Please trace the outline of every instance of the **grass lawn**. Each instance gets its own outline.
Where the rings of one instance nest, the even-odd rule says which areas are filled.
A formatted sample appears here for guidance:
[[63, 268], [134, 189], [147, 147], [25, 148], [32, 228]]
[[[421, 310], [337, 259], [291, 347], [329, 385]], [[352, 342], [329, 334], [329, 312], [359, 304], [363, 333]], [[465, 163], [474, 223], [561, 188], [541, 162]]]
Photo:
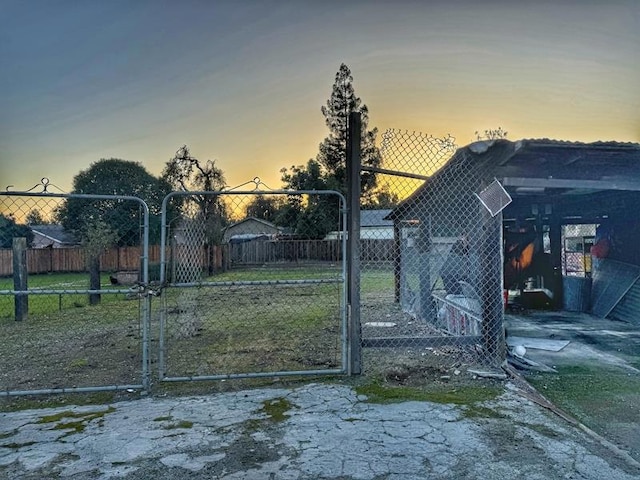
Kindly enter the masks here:
[[335, 369], [342, 367], [341, 348], [341, 272], [338, 266], [330, 268], [315, 266], [306, 268], [274, 269], [263, 268], [234, 270], [206, 279], [215, 282], [270, 281], [277, 282], [304, 280], [335, 280], [335, 283], [306, 284], [282, 284], [206, 286], [192, 288], [167, 288], [164, 295], [166, 318], [166, 375], [171, 376], [203, 376], [236, 373], [301, 370]]
[[[151, 349], [150, 354], [152, 374], [157, 374], [159, 321], [162, 310], [166, 313], [166, 374], [172, 376], [216, 375], [232, 373], [338, 369], [342, 367], [342, 289], [340, 264], [314, 266], [237, 269], [206, 279], [213, 282], [274, 281], [264, 285], [229, 285], [220, 287], [166, 288], [162, 297], [152, 297]], [[29, 297], [29, 318], [23, 322], [14, 322], [14, 299], [13, 295], [0, 295], [0, 360], [4, 363], [0, 373], [0, 390], [21, 390], [140, 383], [141, 365], [140, 301], [125, 294], [103, 294], [99, 305], [90, 306], [87, 294], [64, 293], [71, 290], [87, 289], [88, 273], [31, 275], [28, 280], [29, 290], [47, 289], [59, 291], [54, 294], [34, 294]], [[392, 292], [392, 272], [375, 271], [363, 274], [362, 289], [372, 295], [380, 288]], [[334, 279], [331, 283], [282, 285], [275, 281]], [[1, 278], [0, 290], [13, 290], [12, 278]], [[102, 289], [113, 289], [107, 273], [101, 277]]]
[[[189, 393], [300, 381], [300, 376], [240, 380], [235, 382], [158, 382], [161, 316], [165, 320], [164, 341], [165, 374], [169, 377], [201, 377], [232, 374], [337, 370], [346, 367], [343, 362], [342, 282], [340, 265], [316, 265], [297, 267], [237, 269], [205, 279], [219, 285], [184, 288], [168, 287], [162, 290], [162, 295], [151, 297], [150, 366], [154, 392]], [[140, 384], [142, 379], [141, 301], [123, 294], [103, 295], [100, 305], [89, 306], [87, 295], [62, 293], [62, 305], [59, 295], [33, 295], [30, 299], [29, 319], [23, 322], [13, 321], [13, 296], [0, 296], [0, 390], [27, 390], [55, 388]], [[456, 376], [440, 364], [447, 361], [446, 355], [391, 349], [367, 349], [363, 356], [363, 367], [368, 377], [344, 380], [366, 385], [370, 381], [385, 387], [436, 388], [435, 392], [456, 393], [468, 379], [462, 375]], [[412, 335], [418, 322], [412, 322], [393, 301], [394, 288], [392, 268], [368, 268], [361, 271], [362, 322], [399, 322], [402, 333]], [[94, 394], [0, 398], [0, 410], [44, 405], [48, 397], [76, 403], [89, 399], [126, 398], [130, 393], [99, 392]], [[29, 288], [68, 290], [87, 288], [88, 275], [83, 274], [32, 275], [29, 279]], [[285, 284], [287, 280], [335, 280], [330, 282]], [[0, 290], [12, 290], [12, 279], [0, 279]], [[237, 285], [243, 281], [268, 281], [260, 285]], [[105, 274], [102, 279], [103, 288], [113, 288]], [[408, 372], [408, 376], [398, 375], [397, 365]]]
[[[45, 274], [29, 275], [28, 280], [28, 289], [33, 291], [44, 290], [55, 290], [61, 292], [53, 294], [34, 294], [29, 297], [29, 315], [49, 315], [53, 312], [87, 306], [89, 303], [88, 294], [63, 293], [67, 291], [88, 289], [89, 283], [89, 277], [87, 273], [56, 273], [54, 274]], [[0, 295], [0, 320], [14, 318], [14, 295]], [[121, 289], [126, 287], [111, 285], [109, 275], [102, 273], [101, 278], [101, 290], [108, 290]], [[13, 278], [0, 278], [0, 291], [14, 290]], [[103, 302], [122, 301], [123, 294], [106, 294], [101, 296]]]
[[617, 367], [594, 363], [586, 365], [558, 366], [558, 374], [531, 374], [528, 379], [533, 386], [555, 404], [572, 415], [586, 425], [630, 452], [636, 459], [640, 460], [640, 397], [640, 376], [636, 373]]

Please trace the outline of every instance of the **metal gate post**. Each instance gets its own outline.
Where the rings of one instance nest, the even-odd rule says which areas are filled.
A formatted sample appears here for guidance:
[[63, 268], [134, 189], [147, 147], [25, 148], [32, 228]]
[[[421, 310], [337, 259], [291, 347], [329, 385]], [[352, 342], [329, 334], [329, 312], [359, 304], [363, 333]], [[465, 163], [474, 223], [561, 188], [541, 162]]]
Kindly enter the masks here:
[[149, 209], [145, 202], [141, 202], [141, 206], [143, 209], [143, 240], [142, 263], [142, 284], [144, 287], [144, 296], [142, 301], [142, 384], [144, 392], [149, 393], [151, 388], [150, 375], [149, 340], [151, 317], [151, 292], [149, 286]]
[[362, 369], [361, 360], [360, 292], [360, 183], [361, 161], [361, 116], [359, 112], [350, 112], [349, 117], [346, 158], [347, 168], [347, 179], [348, 225], [347, 232], [348, 246], [347, 250], [348, 260], [348, 289], [349, 323], [348, 333], [349, 351], [348, 374], [353, 375], [360, 374]]

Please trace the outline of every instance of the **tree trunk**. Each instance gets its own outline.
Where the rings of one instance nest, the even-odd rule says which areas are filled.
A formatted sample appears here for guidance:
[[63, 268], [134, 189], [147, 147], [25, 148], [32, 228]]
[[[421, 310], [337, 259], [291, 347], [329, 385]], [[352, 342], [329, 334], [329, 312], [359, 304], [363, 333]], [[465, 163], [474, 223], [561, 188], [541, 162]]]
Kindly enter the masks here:
[[[100, 290], [100, 259], [99, 255], [94, 255], [89, 259], [90, 290]], [[98, 293], [89, 293], [89, 301], [90, 305], [96, 305], [100, 303], [101, 299], [101, 295]]]

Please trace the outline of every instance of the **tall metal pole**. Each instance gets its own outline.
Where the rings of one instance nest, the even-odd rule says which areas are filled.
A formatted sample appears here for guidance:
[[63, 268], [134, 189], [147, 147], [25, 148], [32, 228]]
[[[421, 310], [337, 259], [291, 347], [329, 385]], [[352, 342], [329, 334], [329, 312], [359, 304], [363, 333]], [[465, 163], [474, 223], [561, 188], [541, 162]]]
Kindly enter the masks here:
[[347, 179], [348, 239], [347, 243], [348, 267], [348, 297], [349, 319], [348, 337], [349, 341], [349, 356], [348, 375], [355, 375], [360, 374], [362, 370], [361, 359], [360, 293], [360, 184], [361, 162], [361, 116], [359, 112], [350, 112], [349, 117], [347, 139], [346, 165], [347, 169]]

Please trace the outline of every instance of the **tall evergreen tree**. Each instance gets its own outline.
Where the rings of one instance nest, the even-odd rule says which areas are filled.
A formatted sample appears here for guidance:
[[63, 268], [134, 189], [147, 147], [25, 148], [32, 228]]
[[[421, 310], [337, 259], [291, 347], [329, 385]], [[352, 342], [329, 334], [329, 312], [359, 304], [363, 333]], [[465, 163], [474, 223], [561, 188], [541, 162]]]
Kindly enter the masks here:
[[[368, 109], [356, 95], [353, 85], [353, 77], [349, 68], [346, 64], [342, 63], [336, 75], [330, 98], [321, 109], [330, 132], [320, 145], [316, 159], [324, 169], [325, 176], [330, 187], [345, 192], [346, 188], [346, 158], [348, 119], [351, 112], [360, 112], [362, 123], [361, 158], [362, 166], [379, 167], [381, 162], [379, 150], [375, 145], [377, 129], [367, 130], [369, 120]], [[361, 179], [361, 190], [364, 194], [376, 186], [376, 174], [369, 172], [362, 172]]]
[[[348, 124], [348, 119], [351, 112], [360, 112], [362, 128], [361, 151], [362, 166], [379, 167], [381, 162], [380, 153], [375, 144], [377, 129], [368, 130], [368, 109], [356, 95], [353, 85], [353, 77], [348, 66], [343, 63], [336, 74], [330, 97], [321, 109], [326, 124], [329, 129], [329, 135], [319, 144], [319, 151], [315, 159], [309, 160], [306, 165], [301, 165], [282, 170], [282, 181], [286, 188], [294, 190], [335, 190], [346, 194], [346, 159]], [[292, 205], [292, 212], [298, 207], [296, 229], [299, 234], [322, 238], [329, 231], [337, 229], [338, 205], [335, 199], [320, 196], [308, 200], [304, 206], [302, 204]], [[362, 171], [361, 176], [361, 194], [365, 196], [376, 188], [376, 173]]]

